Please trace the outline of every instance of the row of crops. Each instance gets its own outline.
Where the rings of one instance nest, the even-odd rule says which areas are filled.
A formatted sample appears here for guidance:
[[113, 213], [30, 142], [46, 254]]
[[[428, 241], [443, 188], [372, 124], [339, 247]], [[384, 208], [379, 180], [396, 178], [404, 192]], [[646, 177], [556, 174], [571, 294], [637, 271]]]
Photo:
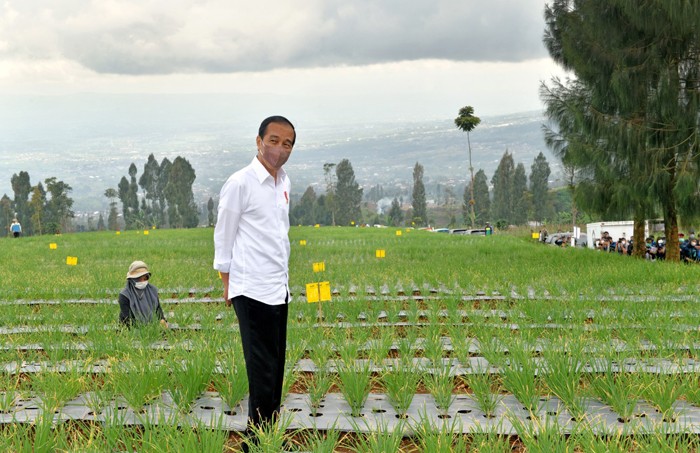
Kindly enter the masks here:
[[[696, 450], [700, 418], [700, 338], [694, 267], [638, 262], [588, 251], [540, 247], [517, 237], [457, 238], [412, 230], [396, 237], [392, 231], [294, 228], [291, 281], [294, 297], [290, 311], [283, 411], [278, 423], [264, 428], [261, 451], [369, 451], [511, 451], [512, 447], [533, 451], [623, 451]], [[211, 268], [210, 231], [153, 232], [147, 236], [94, 234], [57, 237], [58, 249], [49, 249], [39, 237], [8, 242], [27, 257], [4, 282], [0, 328], [0, 426], [2, 451], [147, 451], [173, 449], [180, 451], [224, 451], [237, 448], [245, 430], [247, 384], [235, 314], [216, 301], [217, 275]], [[116, 322], [118, 309], [110, 295], [123, 284], [124, 267], [133, 259], [144, 258], [154, 269], [153, 282], [160, 287], [170, 330], [155, 326], [123, 330]], [[332, 301], [312, 304], [305, 302], [305, 283], [327, 281], [334, 288]], [[77, 266], [69, 266], [55, 252], [66, 247], [81, 257]], [[624, 283], [610, 286], [585, 280], [591, 274]], [[182, 267], [170, 262], [186, 262], [196, 277], [181, 275]], [[548, 279], [552, 261], [560, 266], [556, 279]], [[313, 272], [313, 262], [325, 262], [325, 272]], [[376, 259], [374, 249], [385, 248], [386, 258]], [[135, 258], [127, 250], [136, 245], [143, 254]], [[96, 266], [103, 275], [93, 277], [89, 266]], [[642, 282], [634, 273], [641, 272], [650, 278]]]

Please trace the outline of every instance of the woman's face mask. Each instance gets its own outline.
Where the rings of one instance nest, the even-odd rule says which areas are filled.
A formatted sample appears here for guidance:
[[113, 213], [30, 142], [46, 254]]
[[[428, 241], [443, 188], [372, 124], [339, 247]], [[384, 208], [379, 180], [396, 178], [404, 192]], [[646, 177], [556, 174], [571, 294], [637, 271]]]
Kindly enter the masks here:
[[141, 281], [135, 282], [135, 287], [140, 290], [142, 290], [148, 285], [148, 281], [146, 279], [145, 281]]

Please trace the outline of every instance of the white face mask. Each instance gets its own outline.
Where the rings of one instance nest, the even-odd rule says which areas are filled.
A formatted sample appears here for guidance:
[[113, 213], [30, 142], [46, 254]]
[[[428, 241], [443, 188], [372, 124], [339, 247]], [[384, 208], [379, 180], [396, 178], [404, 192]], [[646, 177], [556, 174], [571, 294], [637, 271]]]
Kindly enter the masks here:
[[148, 285], [148, 281], [142, 281], [138, 282], [134, 282], [136, 283], [134, 284], [137, 289], [142, 290]]

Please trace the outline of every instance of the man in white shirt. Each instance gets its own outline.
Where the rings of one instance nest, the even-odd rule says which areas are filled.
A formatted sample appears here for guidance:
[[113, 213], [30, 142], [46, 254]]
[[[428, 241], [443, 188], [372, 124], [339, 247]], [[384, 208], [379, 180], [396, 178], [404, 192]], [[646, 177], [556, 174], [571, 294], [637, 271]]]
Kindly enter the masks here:
[[288, 235], [289, 217], [290, 182], [283, 168], [292, 151], [296, 137], [294, 125], [282, 116], [271, 116], [261, 123], [256, 140], [258, 154], [249, 165], [231, 175], [221, 190], [218, 208], [218, 217], [214, 235], [215, 249], [214, 268], [221, 273], [227, 307], [233, 305], [238, 318], [249, 385], [249, 425], [258, 426], [262, 423], [272, 421], [279, 412], [285, 364], [286, 334], [289, 296], [288, 285], [288, 265], [290, 246]]

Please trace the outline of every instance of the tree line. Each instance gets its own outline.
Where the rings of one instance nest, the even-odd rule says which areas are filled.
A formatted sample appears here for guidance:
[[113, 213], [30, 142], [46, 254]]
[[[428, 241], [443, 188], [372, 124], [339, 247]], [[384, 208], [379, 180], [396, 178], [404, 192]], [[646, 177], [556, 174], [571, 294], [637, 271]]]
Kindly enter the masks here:
[[[545, 129], [547, 143], [563, 162], [575, 191], [576, 205], [608, 218], [634, 218], [634, 238], [643, 238], [645, 219], [663, 218], [668, 259], [679, 260], [679, 225], [689, 226], [700, 217], [700, 64], [700, 2], [678, 0], [591, 0], [584, 2], [569, 0], [554, 0], [545, 7], [546, 24], [544, 42], [552, 58], [576, 76], [565, 81], [554, 79], [540, 88], [550, 123]], [[644, 241], [635, 241], [634, 254], [642, 258], [645, 253]]]
[[[491, 180], [492, 190], [485, 172], [481, 168], [474, 176], [474, 186], [470, 183], [465, 186], [462, 204], [462, 221], [464, 225], [471, 224], [473, 212], [475, 222], [480, 225], [491, 222], [502, 228], [512, 225], [522, 225], [530, 221], [541, 223], [555, 216], [548, 181], [551, 171], [544, 155], [540, 152], [530, 167], [529, 184], [525, 166], [521, 163], [515, 165], [512, 154], [506, 150]], [[350, 161], [344, 158], [339, 164], [329, 163], [324, 164], [325, 184], [325, 193], [317, 194], [312, 186], [307, 187], [300, 199], [291, 209], [290, 220], [291, 224], [311, 225], [315, 224], [348, 226], [353, 224], [378, 223], [396, 226], [426, 226], [434, 222], [429, 211], [424, 179], [424, 168], [419, 162], [414, 165], [410, 209], [402, 207], [403, 198], [395, 195], [385, 217], [363, 210], [363, 188], [357, 183]], [[375, 201], [386, 195], [380, 185], [371, 188], [372, 197]], [[458, 221], [454, 219], [450, 223], [455, 227]]]
[[14, 198], [10, 198], [6, 193], [0, 200], [0, 219], [3, 223], [2, 236], [7, 236], [8, 228], [13, 219], [18, 219], [22, 226], [22, 235], [58, 234], [70, 229], [70, 220], [74, 215], [72, 209], [73, 201], [69, 194], [72, 190], [71, 186], [55, 177], [51, 177], [32, 185], [29, 173], [25, 171], [21, 171], [12, 175], [11, 182]]
[[[195, 202], [192, 187], [196, 177], [194, 169], [185, 158], [178, 156], [172, 162], [166, 157], [159, 164], [152, 153], [143, 167], [143, 171], [137, 180], [138, 170], [134, 162], [128, 167], [128, 176], [122, 177], [116, 188], [107, 188], [103, 194], [109, 201], [109, 209], [106, 223], [101, 212], [97, 225], [97, 230], [141, 229], [154, 227], [163, 228], [185, 228], [196, 227], [199, 223], [199, 211]], [[72, 209], [74, 201], [69, 195], [72, 190], [71, 186], [53, 176], [32, 186], [29, 172], [21, 171], [11, 177], [14, 199], [5, 194], [0, 200], [0, 220], [4, 226], [1, 235], [6, 236], [13, 219], [18, 219], [22, 226], [22, 235], [58, 234], [72, 230], [71, 220], [76, 216]], [[213, 225], [213, 199], [208, 202], [209, 223]], [[118, 199], [121, 203], [121, 213], [118, 207]]]
[[178, 155], [172, 163], [166, 156], [159, 164], [154, 155], [150, 154], [137, 181], [138, 169], [133, 162], [128, 169], [128, 176], [123, 176], [115, 189], [107, 188], [104, 195], [109, 201], [108, 229], [116, 230], [121, 228], [117, 203], [117, 198], [121, 203], [122, 220], [124, 229], [138, 229], [155, 227], [162, 228], [187, 228], [196, 227], [199, 222], [199, 215], [192, 188], [197, 175], [188, 160]]

